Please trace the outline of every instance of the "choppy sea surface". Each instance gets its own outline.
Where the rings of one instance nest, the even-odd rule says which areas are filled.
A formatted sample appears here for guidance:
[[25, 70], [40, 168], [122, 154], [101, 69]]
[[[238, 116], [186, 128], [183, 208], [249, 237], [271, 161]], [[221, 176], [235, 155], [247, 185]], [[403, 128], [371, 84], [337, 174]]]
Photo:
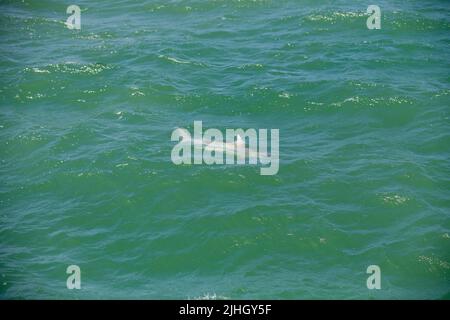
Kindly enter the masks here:
[[[20, 1], [0, 1], [0, 299], [170, 298], [191, 299], [450, 299], [450, 131], [449, 123], [450, 86], [450, 3], [446, 1], [376, 1], [382, 12], [381, 30], [367, 30], [367, 1], [180, 0], [176, 1]], [[261, 177], [258, 166], [174, 165], [171, 161], [171, 132], [178, 127], [192, 128], [194, 120], [201, 120], [206, 128], [278, 128], [280, 132], [280, 169], [278, 175]], [[70, 30], [64, 25], [70, 3], [81, 7], [81, 30]], [[66, 289], [66, 267], [77, 264], [81, 270], [81, 290]], [[368, 290], [366, 268], [377, 264], [381, 271], [381, 290]]]

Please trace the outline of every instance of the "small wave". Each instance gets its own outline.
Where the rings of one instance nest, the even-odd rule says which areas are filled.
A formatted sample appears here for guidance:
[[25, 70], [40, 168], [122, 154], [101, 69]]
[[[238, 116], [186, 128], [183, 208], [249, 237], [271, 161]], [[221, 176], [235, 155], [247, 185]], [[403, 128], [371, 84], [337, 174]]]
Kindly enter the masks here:
[[231, 298], [227, 297], [218, 295], [215, 293], [207, 293], [201, 296], [195, 297], [191, 300], [227, 300]]
[[81, 64], [73, 62], [66, 62], [64, 63], [52, 64], [42, 67], [29, 67], [25, 68], [25, 72], [40, 73], [58, 73], [81, 74], [88, 74], [95, 75], [100, 73], [106, 70], [112, 69], [112, 66], [106, 65], [101, 63], [85, 64]]
[[183, 60], [176, 58], [164, 55], [159, 55], [158, 58], [164, 59], [164, 60], [172, 62], [178, 64], [186, 64], [200, 66], [204, 67], [206, 65], [203, 63], [199, 62], [195, 62], [184, 60]]

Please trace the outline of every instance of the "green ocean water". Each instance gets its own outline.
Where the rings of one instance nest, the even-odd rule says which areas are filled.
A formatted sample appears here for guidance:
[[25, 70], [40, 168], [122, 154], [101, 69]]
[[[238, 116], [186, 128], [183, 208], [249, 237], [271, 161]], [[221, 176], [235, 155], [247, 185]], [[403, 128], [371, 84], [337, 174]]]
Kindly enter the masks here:
[[[107, 298], [166, 299], [450, 299], [450, 133], [449, 129], [450, 79], [450, 1], [377, 1], [382, 13], [381, 30], [367, 30], [366, 1], [223, 0], [135, 1], [1, 1], [0, 11], [0, 299], [103, 299]], [[174, 143], [169, 138], [176, 127], [192, 128], [194, 120], [201, 120], [207, 128], [276, 128], [280, 130], [280, 170], [276, 176], [261, 176], [257, 166], [173, 165], [170, 156]], [[69, 30], [64, 24], [70, 3], [81, 7], [81, 30]], [[81, 290], [66, 289], [66, 268], [71, 264], [81, 267]], [[378, 265], [381, 270], [381, 290], [369, 290], [366, 285], [368, 265]]]

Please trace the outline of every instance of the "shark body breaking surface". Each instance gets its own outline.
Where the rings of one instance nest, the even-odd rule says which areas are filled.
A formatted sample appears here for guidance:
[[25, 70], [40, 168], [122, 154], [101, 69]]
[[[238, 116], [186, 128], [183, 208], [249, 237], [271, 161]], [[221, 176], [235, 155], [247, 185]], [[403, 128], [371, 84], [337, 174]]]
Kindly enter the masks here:
[[186, 128], [177, 128], [172, 132], [171, 141], [179, 141], [174, 147], [171, 154], [172, 162], [177, 165], [182, 164], [204, 164], [208, 165], [219, 164], [224, 164], [228, 165], [235, 164], [250, 164], [254, 165], [261, 164], [260, 175], [274, 175], [278, 173], [279, 167], [279, 129], [270, 129], [270, 151], [269, 153], [268, 133], [268, 129], [248, 129], [245, 131], [242, 129], [226, 129], [225, 135], [226, 139], [220, 130], [216, 129], [207, 129], [203, 134], [202, 121], [194, 121], [194, 132], [193, 136]]

